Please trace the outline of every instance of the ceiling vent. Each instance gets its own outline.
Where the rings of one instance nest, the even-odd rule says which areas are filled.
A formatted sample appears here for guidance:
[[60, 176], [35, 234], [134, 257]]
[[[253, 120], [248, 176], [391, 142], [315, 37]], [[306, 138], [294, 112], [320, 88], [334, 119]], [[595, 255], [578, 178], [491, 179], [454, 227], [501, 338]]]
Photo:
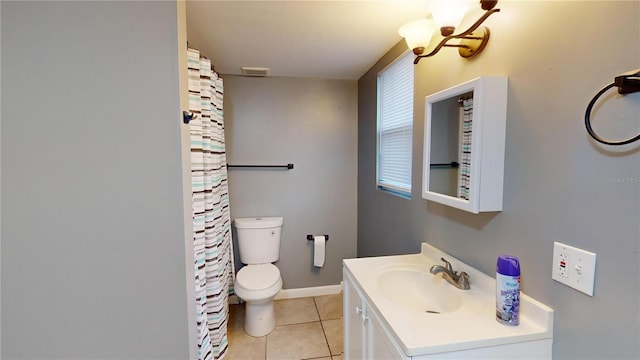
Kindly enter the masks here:
[[270, 69], [265, 67], [241, 67], [242, 74], [245, 76], [260, 77], [265, 77], [269, 75], [269, 73]]

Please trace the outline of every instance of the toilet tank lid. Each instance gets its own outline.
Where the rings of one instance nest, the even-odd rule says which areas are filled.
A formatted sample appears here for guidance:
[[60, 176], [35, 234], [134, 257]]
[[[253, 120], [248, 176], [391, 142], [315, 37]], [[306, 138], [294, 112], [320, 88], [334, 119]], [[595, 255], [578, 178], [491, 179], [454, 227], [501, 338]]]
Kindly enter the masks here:
[[283, 217], [256, 217], [252, 218], [236, 218], [234, 221], [236, 228], [265, 228], [278, 227], [283, 224]]

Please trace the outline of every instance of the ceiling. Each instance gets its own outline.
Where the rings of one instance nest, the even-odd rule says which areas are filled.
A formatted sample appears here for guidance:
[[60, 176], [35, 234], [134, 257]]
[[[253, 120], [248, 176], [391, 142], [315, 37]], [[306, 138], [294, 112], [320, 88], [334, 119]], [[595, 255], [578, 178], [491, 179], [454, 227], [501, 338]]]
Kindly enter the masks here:
[[187, 5], [187, 36], [190, 46], [199, 50], [205, 56], [211, 59], [216, 71], [221, 74], [241, 74], [241, 67], [270, 67], [270, 76], [279, 76], [336, 79], [358, 79], [390, 49], [402, 39], [398, 34], [398, 28], [408, 21], [426, 17], [429, 13], [426, 0], [333, 1], [202, 1], [188, 0]]

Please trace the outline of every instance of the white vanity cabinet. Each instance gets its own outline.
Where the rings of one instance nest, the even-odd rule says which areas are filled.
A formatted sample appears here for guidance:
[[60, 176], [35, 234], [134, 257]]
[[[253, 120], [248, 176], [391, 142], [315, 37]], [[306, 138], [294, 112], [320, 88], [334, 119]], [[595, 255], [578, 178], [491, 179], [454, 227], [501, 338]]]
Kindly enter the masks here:
[[[491, 359], [519, 357], [550, 359], [553, 339], [553, 310], [521, 292], [520, 325], [515, 327], [506, 326], [495, 320], [495, 279], [423, 242], [420, 254], [373, 257], [343, 260], [344, 312], [344, 358], [349, 360], [366, 359], [424, 360], [431, 359]], [[470, 277], [471, 289], [447, 291], [451, 285], [441, 278], [445, 288], [434, 286], [424, 288], [420, 285], [435, 279], [429, 272], [430, 267], [441, 262], [442, 256], [450, 261], [454, 269], [467, 272]], [[436, 299], [440, 303], [445, 302], [449, 305], [437, 309], [430, 299]], [[389, 286], [388, 279], [393, 279], [394, 286]], [[433, 292], [443, 295], [438, 297]]]
[[360, 289], [348, 273], [344, 271], [344, 328], [344, 359], [354, 360], [357, 359], [394, 359], [401, 360], [410, 358], [405, 356], [396, 346], [391, 339], [387, 331], [381, 321], [380, 317], [372, 306], [368, 304]]

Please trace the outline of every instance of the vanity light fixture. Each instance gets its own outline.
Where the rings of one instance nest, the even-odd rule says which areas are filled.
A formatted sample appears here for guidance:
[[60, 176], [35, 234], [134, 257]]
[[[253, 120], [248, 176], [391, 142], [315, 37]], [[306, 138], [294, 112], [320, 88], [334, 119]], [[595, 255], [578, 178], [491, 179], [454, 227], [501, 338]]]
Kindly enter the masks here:
[[[431, 12], [433, 20], [423, 19], [411, 22], [402, 26], [399, 31], [400, 35], [404, 37], [408, 45], [413, 51], [416, 56], [414, 64], [418, 63], [422, 58], [434, 56], [442, 47], [457, 47], [460, 55], [465, 58], [473, 57], [482, 51], [488, 41], [490, 33], [488, 28], [479, 26], [492, 14], [501, 11], [495, 8], [498, 2], [497, 0], [480, 0], [481, 8], [486, 11], [476, 22], [467, 29], [455, 35], [455, 30], [462, 20], [465, 14], [469, 9], [469, 0], [433, 0]], [[444, 37], [430, 53], [423, 54], [431, 39], [435, 27], [440, 27], [440, 34]], [[448, 44], [451, 39], [460, 39], [459, 44]]]

